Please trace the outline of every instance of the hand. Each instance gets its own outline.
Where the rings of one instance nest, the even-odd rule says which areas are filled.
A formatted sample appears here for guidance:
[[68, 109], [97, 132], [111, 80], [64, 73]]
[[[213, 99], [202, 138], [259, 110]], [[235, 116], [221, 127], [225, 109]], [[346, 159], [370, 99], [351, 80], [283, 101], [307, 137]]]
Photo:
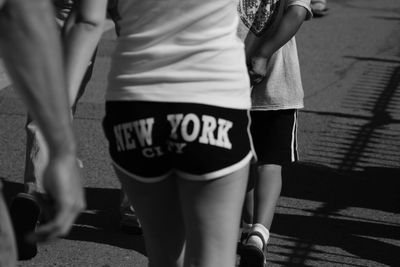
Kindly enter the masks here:
[[51, 158], [43, 176], [43, 182], [44, 188], [47, 193], [49, 199], [44, 206], [44, 212], [48, 212], [49, 220], [47, 223], [37, 228], [35, 232], [28, 237], [33, 242], [37, 241], [40, 242], [48, 241], [67, 234], [76, 218], [85, 207], [84, 191], [82, 186], [80, 173], [75, 155], [66, 155], [68, 156], [55, 157]]
[[267, 72], [267, 68], [268, 58], [259, 56], [253, 56], [250, 60], [248, 67], [249, 76], [250, 76], [251, 85], [254, 86], [260, 83], [266, 76]]

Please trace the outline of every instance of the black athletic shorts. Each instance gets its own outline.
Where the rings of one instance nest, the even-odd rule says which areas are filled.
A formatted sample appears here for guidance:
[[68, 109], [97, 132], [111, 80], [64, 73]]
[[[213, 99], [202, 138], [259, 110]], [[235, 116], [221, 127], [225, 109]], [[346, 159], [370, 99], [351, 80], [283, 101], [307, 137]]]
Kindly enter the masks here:
[[257, 164], [276, 164], [280, 165], [287, 163], [298, 161], [297, 140], [297, 109], [287, 109], [289, 110], [259, 111], [250, 111], [251, 119], [251, 133], [257, 157]]
[[185, 103], [150, 102], [136, 101], [107, 101], [106, 106], [106, 115], [103, 122], [104, 131], [109, 143], [109, 150], [114, 166], [118, 169], [134, 179], [145, 182], [156, 182], [165, 179], [173, 172], [184, 178], [194, 180], [206, 180], [218, 178], [231, 173], [245, 166], [253, 156], [249, 126], [249, 110], [231, 109], [199, 104]]

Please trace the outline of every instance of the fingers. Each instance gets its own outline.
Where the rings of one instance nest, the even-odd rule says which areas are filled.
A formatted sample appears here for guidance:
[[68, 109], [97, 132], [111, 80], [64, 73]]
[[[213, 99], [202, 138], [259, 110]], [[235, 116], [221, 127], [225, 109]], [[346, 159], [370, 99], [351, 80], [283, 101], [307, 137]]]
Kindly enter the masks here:
[[249, 73], [250, 78], [251, 86], [254, 86], [262, 82], [262, 81], [265, 77], [265, 75], [263, 75], [256, 73], [255, 72], [250, 70]]
[[43, 209], [44, 215], [47, 215], [48, 222], [37, 228], [35, 233], [33, 233], [28, 237], [34, 242], [42, 242], [49, 241], [57, 237], [67, 235], [79, 213], [85, 208], [84, 191], [81, 182], [80, 174], [75, 155], [61, 155], [50, 159], [43, 176], [43, 185], [47, 194], [45, 197], [39, 198]]
[[267, 74], [267, 68], [268, 58], [256, 56], [251, 58], [249, 62], [247, 64], [249, 76], [250, 76], [251, 86], [255, 86], [263, 81]]

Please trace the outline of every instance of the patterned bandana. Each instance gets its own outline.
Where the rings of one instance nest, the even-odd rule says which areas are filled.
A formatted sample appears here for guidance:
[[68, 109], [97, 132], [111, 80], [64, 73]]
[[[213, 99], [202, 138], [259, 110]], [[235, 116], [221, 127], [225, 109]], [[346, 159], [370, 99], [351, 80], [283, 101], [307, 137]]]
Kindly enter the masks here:
[[278, 0], [239, 0], [238, 9], [239, 14], [241, 19], [246, 26], [257, 36], [261, 36], [269, 27], [272, 23], [276, 16], [279, 6], [282, 1]]

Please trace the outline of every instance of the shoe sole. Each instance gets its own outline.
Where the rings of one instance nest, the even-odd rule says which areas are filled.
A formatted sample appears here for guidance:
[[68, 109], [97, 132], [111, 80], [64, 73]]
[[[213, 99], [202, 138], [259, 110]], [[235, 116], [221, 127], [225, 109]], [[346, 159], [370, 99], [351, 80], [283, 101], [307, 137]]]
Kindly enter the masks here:
[[262, 250], [254, 246], [247, 245], [243, 245], [241, 249], [240, 258], [240, 262], [239, 267], [264, 267], [266, 266], [265, 262], [265, 258], [264, 254]]
[[320, 10], [315, 11], [314, 9], [313, 14], [313, 16], [316, 17], [321, 17], [327, 15], [328, 11], [327, 7], [326, 9]]
[[19, 193], [13, 200], [10, 207], [10, 216], [12, 221], [17, 243], [18, 255], [18, 260], [27, 260], [32, 258], [36, 256], [37, 252], [37, 244], [27, 242], [26, 238], [27, 234], [32, 233], [36, 228], [40, 213], [40, 207], [36, 200], [34, 199], [32, 195], [24, 193]]

